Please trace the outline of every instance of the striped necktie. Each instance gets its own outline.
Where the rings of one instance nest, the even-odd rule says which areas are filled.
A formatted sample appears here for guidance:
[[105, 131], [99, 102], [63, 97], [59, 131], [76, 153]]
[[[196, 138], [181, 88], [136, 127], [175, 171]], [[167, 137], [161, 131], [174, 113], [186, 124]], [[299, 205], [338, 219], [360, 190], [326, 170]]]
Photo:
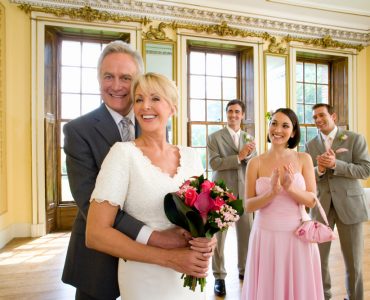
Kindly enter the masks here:
[[119, 126], [121, 138], [123, 142], [130, 141], [134, 140], [134, 137], [132, 133], [131, 134], [130, 124], [131, 122], [129, 118], [125, 117], [124, 116], [120, 122], [119, 121]]

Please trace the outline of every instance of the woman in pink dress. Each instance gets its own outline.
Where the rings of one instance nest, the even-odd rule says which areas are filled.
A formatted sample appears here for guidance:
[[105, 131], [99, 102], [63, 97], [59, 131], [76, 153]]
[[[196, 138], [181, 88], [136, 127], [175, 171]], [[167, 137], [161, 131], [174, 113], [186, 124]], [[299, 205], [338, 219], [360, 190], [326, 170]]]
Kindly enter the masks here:
[[300, 140], [300, 129], [296, 114], [290, 108], [280, 108], [274, 112], [270, 121], [268, 131], [268, 141], [272, 144], [268, 151], [250, 160], [247, 168], [246, 193], [246, 211], [256, 213], [250, 239], [241, 300], [319, 300], [324, 299], [321, 275], [320, 258], [317, 244], [303, 242], [296, 237], [294, 233], [301, 221], [300, 204], [310, 208], [315, 207], [315, 199], [313, 194], [316, 190], [313, 162], [308, 154], [294, 151]]

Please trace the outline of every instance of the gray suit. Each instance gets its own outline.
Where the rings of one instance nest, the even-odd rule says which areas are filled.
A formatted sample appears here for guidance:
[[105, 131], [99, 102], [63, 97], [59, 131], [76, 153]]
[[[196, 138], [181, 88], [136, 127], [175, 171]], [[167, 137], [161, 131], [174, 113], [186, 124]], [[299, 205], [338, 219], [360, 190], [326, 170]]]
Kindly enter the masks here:
[[[89, 200], [95, 185], [95, 181], [104, 159], [113, 144], [121, 139], [117, 125], [103, 103], [99, 108], [66, 124], [63, 129], [65, 137], [64, 148], [66, 155], [66, 160], [69, 182], [72, 194], [79, 209], [72, 231], [62, 278], [63, 282], [70, 284], [87, 294], [97, 299], [116, 299], [119, 295], [118, 278], [117, 280], [118, 258], [90, 249], [86, 248], [85, 243], [86, 218], [89, 206]], [[136, 238], [143, 225], [143, 223], [120, 211], [117, 215], [114, 227], [134, 239]]]
[[[245, 181], [245, 174], [246, 166], [248, 161], [244, 160], [239, 163], [238, 158], [239, 149], [237, 149], [231, 136], [226, 127], [212, 134], [208, 137], [207, 146], [209, 153], [209, 163], [213, 171], [213, 180], [223, 180], [230, 189], [240, 198], [244, 201]], [[236, 228], [238, 247], [238, 266], [239, 274], [244, 274], [246, 260], [248, 247], [249, 236], [252, 224], [252, 215], [248, 213], [244, 213], [240, 219], [236, 224]], [[212, 261], [213, 274], [216, 279], [224, 279], [227, 273], [224, 264], [224, 245], [226, 237], [226, 232], [217, 233], [217, 244]], [[246, 143], [243, 138], [244, 131], [241, 131], [239, 145], [240, 150]], [[247, 158], [249, 159], [256, 155], [256, 150]]]
[[[363, 300], [363, 294], [362, 263], [363, 247], [363, 222], [369, 220], [369, 212], [366, 202], [366, 198], [359, 179], [367, 179], [370, 175], [370, 159], [366, 142], [363, 136], [350, 131], [344, 131], [338, 128], [338, 132], [333, 142], [331, 147], [336, 154], [336, 166], [334, 170], [328, 169], [325, 174], [319, 177], [318, 173], [316, 157], [325, 152], [325, 147], [320, 133], [306, 144], [306, 150], [311, 156], [314, 162], [318, 193], [318, 196], [327, 215], [331, 227], [337, 226], [339, 237], [346, 267], [346, 282], [347, 292], [350, 299]], [[331, 284], [328, 266], [328, 260], [331, 242], [319, 244], [321, 259], [324, 290], [326, 299], [331, 299]], [[316, 208], [312, 210], [313, 217], [322, 221], [321, 217]], [[342, 150], [349, 150], [344, 152], [339, 152]]]

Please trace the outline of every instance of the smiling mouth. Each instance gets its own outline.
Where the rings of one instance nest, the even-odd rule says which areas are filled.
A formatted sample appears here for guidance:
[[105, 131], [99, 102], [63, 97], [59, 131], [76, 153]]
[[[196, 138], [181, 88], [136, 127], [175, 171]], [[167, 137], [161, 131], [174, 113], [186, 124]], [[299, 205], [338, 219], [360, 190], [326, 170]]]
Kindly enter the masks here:
[[147, 120], [156, 118], [156, 116], [154, 115], [142, 115], [142, 118]]

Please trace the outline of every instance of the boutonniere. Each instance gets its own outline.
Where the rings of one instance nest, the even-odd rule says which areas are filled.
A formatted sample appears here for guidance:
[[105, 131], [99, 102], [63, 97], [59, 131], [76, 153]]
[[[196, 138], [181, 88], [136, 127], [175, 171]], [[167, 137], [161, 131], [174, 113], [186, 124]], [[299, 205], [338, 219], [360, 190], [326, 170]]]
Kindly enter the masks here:
[[247, 133], [244, 133], [243, 135], [243, 139], [245, 143], [248, 143], [253, 141], [254, 139], [254, 137]]
[[335, 150], [335, 153], [339, 154], [340, 153], [346, 152], [350, 151], [346, 148], [337, 148], [339, 149]]
[[274, 112], [272, 109], [271, 111], [267, 111], [265, 115], [265, 118], [268, 120], [266, 121], [270, 121], [272, 118], [272, 116]]
[[343, 133], [339, 136], [339, 140], [342, 141], [343, 141], [347, 140], [348, 136], [344, 133]]

